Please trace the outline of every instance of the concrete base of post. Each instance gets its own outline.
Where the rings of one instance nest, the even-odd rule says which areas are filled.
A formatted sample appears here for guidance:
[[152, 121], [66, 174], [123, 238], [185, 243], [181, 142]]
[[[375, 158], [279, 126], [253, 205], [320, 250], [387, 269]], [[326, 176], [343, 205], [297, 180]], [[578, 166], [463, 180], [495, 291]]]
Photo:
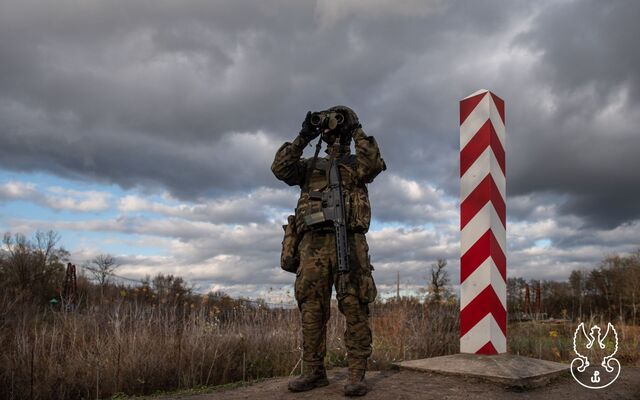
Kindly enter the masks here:
[[393, 365], [399, 368], [414, 371], [430, 372], [474, 378], [493, 382], [516, 389], [525, 390], [547, 385], [552, 379], [569, 374], [570, 365], [504, 353], [496, 355], [480, 355], [459, 353], [461, 354], [400, 362]]

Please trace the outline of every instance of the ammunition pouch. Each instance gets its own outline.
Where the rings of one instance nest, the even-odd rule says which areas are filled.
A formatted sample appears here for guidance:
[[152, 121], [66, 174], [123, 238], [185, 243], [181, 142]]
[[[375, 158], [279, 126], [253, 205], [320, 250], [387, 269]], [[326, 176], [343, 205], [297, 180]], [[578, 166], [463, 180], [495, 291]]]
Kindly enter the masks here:
[[309, 201], [315, 203], [320, 207], [314, 207], [315, 209], [310, 210], [307, 214], [303, 216], [304, 224], [306, 227], [310, 227], [314, 225], [320, 224], [327, 221], [324, 212], [322, 208], [322, 192], [316, 191], [310, 191], [308, 195]]
[[281, 268], [287, 272], [296, 273], [300, 263], [300, 258], [298, 250], [298, 246], [302, 236], [296, 228], [296, 219], [294, 215], [289, 215], [287, 219], [289, 223], [283, 225], [284, 233], [284, 237], [282, 242], [281, 261]]
[[[356, 187], [352, 187], [343, 189], [346, 223], [347, 229], [352, 232], [366, 233], [369, 228], [371, 216], [371, 209], [366, 188]], [[308, 230], [314, 230], [318, 228], [331, 227], [333, 224], [326, 220], [323, 210], [321, 197], [322, 193], [318, 191], [311, 191], [308, 193], [303, 191], [297, 205], [296, 216], [297, 228], [299, 235]]]

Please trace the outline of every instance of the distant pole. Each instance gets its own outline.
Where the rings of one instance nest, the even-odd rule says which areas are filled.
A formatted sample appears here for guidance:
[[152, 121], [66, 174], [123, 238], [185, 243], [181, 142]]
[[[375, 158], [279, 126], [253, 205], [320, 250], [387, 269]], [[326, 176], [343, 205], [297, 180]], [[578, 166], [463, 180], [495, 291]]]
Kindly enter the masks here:
[[399, 269], [397, 272], [397, 300], [401, 299], [400, 298], [400, 278]]
[[506, 352], [506, 197], [504, 101], [488, 90], [479, 90], [460, 101], [460, 118], [461, 234], [461, 274], [460, 351], [464, 353], [495, 354]]
[[536, 315], [536, 319], [541, 319], [542, 308], [541, 307], [541, 290], [540, 281], [538, 281], [536, 287], [536, 301], [535, 306], [536, 310], [535, 311]]
[[72, 311], [76, 308], [77, 291], [76, 266], [68, 262], [65, 273], [65, 277], [63, 285], [62, 306], [65, 311]]
[[524, 313], [530, 316], [531, 315], [530, 296], [530, 291], [529, 286], [526, 282], [525, 284], [525, 296], [524, 309]]

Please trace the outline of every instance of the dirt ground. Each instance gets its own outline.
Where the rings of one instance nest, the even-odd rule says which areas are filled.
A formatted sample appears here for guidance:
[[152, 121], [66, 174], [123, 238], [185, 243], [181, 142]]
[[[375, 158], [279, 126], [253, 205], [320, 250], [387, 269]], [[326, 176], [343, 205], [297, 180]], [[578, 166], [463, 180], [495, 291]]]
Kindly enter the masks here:
[[[406, 371], [380, 371], [368, 372], [366, 377], [370, 391], [364, 398], [369, 400], [440, 399], [539, 399], [550, 400], [559, 399], [566, 400], [570, 398], [583, 400], [598, 399], [627, 399], [640, 400], [640, 367], [623, 367], [619, 378], [611, 386], [598, 390], [593, 390], [582, 387], [568, 374], [553, 381], [546, 386], [529, 391], [514, 391], [497, 384], [470, 379], [429, 373]], [[289, 378], [275, 378], [244, 387], [232, 389], [224, 389], [203, 395], [162, 397], [162, 399], [212, 400], [269, 399], [314, 399], [323, 400], [344, 398], [342, 389], [347, 377], [347, 369], [334, 369], [329, 372], [330, 385], [307, 392], [299, 393], [291, 393], [287, 391], [287, 382]]]

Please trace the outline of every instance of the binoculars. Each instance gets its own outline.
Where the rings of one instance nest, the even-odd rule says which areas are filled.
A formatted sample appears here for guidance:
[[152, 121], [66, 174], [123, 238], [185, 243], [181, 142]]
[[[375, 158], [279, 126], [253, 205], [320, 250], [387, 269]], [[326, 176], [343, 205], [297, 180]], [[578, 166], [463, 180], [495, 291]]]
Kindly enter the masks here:
[[343, 123], [345, 119], [343, 114], [335, 112], [321, 111], [323, 112], [316, 112], [312, 113], [310, 121], [311, 125], [316, 128], [333, 130], [339, 125]]

